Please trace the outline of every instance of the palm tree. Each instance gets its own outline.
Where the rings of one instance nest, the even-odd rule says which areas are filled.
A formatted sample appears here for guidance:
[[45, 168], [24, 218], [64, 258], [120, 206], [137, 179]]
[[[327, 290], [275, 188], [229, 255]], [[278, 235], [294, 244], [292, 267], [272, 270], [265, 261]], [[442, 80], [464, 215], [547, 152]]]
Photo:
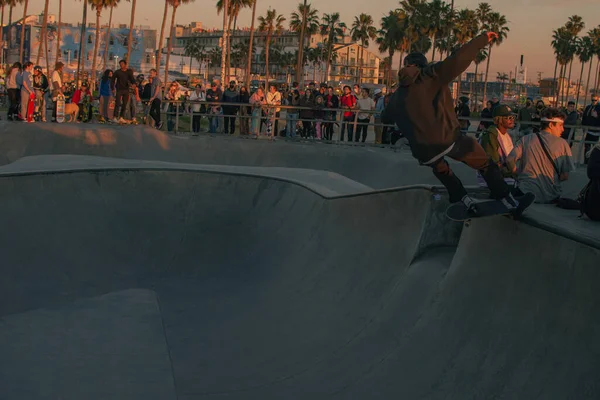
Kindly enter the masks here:
[[24, 5], [23, 14], [23, 18], [21, 22], [21, 28], [20, 49], [20, 61], [22, 65], [24, 61], [23, 57], [24, 55], [24, 49], [25, 29], [26, 21], [28, 4], [28, 0], [23, 0], [22, 2]]
[[168, 0], [164, 0], [165, 5], [161, 27], [160, 35], [158, 45], [158, 50], [156, 56], [155, 63], [155, 67], [156, 71], [160, 71], [160, 64], [162, 55], [162, 51], [164, 38], [164, 34], [166, 23], [170, 1]]
[[173, 41], [175, 21], [176, 12], [178, 7], [183, 4], [187, 4], [195, 0], [168, 0], [173, 9], [172, 11], [171, 20], [169, 40], [166, 58], [165, 71], [164, 80], [166, 88], [166, 84], [168, 81], [168, 75], [170, 56], [172, 51], [173, 45]]
[[268, 88], [269, 76], [269, 49], [272, 36], [279, 34], [283, 31], [283, 23], [286, 19], [281, 15], [277, 15], [276, 10], [274, 9], [269, 9], [265, 16], [259, 16], [259, 31], [266, 33], [265, 54], [266, 58], [265, 59], [266, 68], [265, 81], [265, 88], [269, 89]]
[[132, 6], [130, 19], [130, 23], [128, 41], [127, 55], [126, 55], [129, 65], [131, 65], [131, 52], [133, 37], [134, 24], [136, 8], [136, 0], [128, 0], [132, 2]]
[[253, 45], [254, 37], [255, 19], [257, 0], [251, 0], [252, 4], [252, 9], [251, 26], [250, 30], [249, 49], [246, 70], [245, 84], [249, 89], [249, 84], [251, 73], [251, 65], [253, 56], [255, 52]]
[[[569, 55], [572, 37], [565, 26], [564, 26], [553, 32], [553, 39], [551, 43], [556, 57], [555, 71], [554, 76], [553, 93], [555, 106], [557, 106], [561, 90], [561, 86], [557, 85], [556, 74], [557, 65], [560, 65], [559, 80], [563, 77], [563, 70], [568, 62]], [[559, 93], [555, 93], [558, 88]]]
[[[477, 83], [478, 72], [479, 66], [482, 62], [486, 60], [488, 56], [487, 50], [486, 49], [482, 49], [477, 55], [474, 61], [475, 63], [475, 69], [474, 82]], [[477, 106], [478, 96], [478, 90], [475, 91], [474, 101], [474, 105]]]
[[575, 56], [577, 52], [578, 38], [579, 33], [584, 29], [585, 25], [581, 16], [576, 15], [572, 15], [569, 19], [565, 26], [571, 37], [571, 40], [568, 47], [567, 59], [569, 60], [569, 73], [567, 81], [567, 85], [565, 89], [565, 93], [563, 96], [563, 106], [565, 100], [568, 96], [568, 90], [570, 87], [572, 67]]
[[61, 44], [61, 40], [62, 14], [62, 0], [59, 0], [59, 13], [57, 29], [56, 52], [56, 56], [55, 63], [56, 63], [60, 60], [61, 54], [60, 48]]
[[106, 7], [110, 7], [109, 20], [105, 40], [105, 48], [103, 56], [103, 64], [104, 68], [106, 68], [108, 61], [109, 46], [111, 34], [111, 30], [113, 11], [120, 1], [121, 0], [105, 0]]
[[377, 31], [373, 24], [373, 20], [371, 16], [364, 13], [362, 13], [357, 17], [355, 17], [351, 30], [351, 37], [353, 41], [360, 42], [361, 46], [360, 51], [360, 58], [358, 70], [358, 83], [361, 83], [364, 53], [364, 48], [369, 45], [369, 39], [374, 40], [377, 38]]
[[75, 81], [76, 85], [80, 84], [79, 83], [79, 79], [81, 73], [83, 76], [85, 59], [83, 58], [83, 54], [85, 50], [85, 42], [86, 42], [85, 38], [87, 23], [87, 18], [88, 0], [83, 0], [83, 12], [81, 29], [80, 34], [80, 42], [79, 47], [78, 62]]
[[431, 60], [434, 60], [437, 40], [443, 35], [447, 34], [446, 24], [448, 16], [450, 13], [450, 7], [444, 0], [433, 0], [426, 4], [426, 20], [423, 22], [425, 26], [427, 35], [429, 36], [432, 42], [432, 53]]
[[106, 8], [111, 7], [111, 3], [114, 3], [110, 0], [90, 0], [91, 8], [96, 10], [96, 29], [94, 49], [93, 54], [91, 74], [91, 86], [93, 89], [96, 79], [97, 72], [96, 69], [97, 57], [100, 40], [100, 19], [103, 9]]
[[[3, 36], [4, 18], [4, 14], [5, 6], [9, 4], [8, 3], [7, 0], [0, 0], [1, 15], [0, 20], [0, 43], [3, 43]], [[3, 51], [3, 49], [0, 49], [0, 51]]]
[[327, 47], [326, 60], [325, 81], [329, 81], [329, 74], [331, 62], [332, 61], [334, 44], [338, 42], [343, 36], [346, 28], [346, 23], [342, 22], [339, 13], [334, 13], [330, 14], [324, 14], [322, 18], [322, 23], [320, 27], [320, 32], [322, 36], [326, 36]]
[[[476, 13], [474, 10], [466, 9], [461, 9], [457, 14], [454, 22], [454, 37], [456, 38], [457, 44], [462, 46], [476, 36], [479, 30], [479, 26]], [[462, 72], [458, 78], [457, 87], [457, 94], [460, 94], [461, 90]]]
[[[311, 8], [311, 4], [307, 4], [305, 9], [304, 4], [299, 3], [296, 11], [292, 12], [289, 26], [291, 31], [298, 33], [300, 33], [304, 20], [306, 21], [306, 29], [305, 33], [312, 35], [316, 34], [319, 30], [319, 23], [318, 10]], [[306, 43], [303, 43], [303, 46], [306, 46]]]
[[[252, 5], [250, 0], [226, 0], [227, 4], [227, 32], [230, 32], [232, 23], [234, 27], [234, 32], [237, 23], [237, 19], [242, 8], [249, 7]], [[226, 54], [226, 76], [230, 75], [229, 68], [230, 70], [231, 48], [231, 35], [228, 34], [225, 48]], [[223, 10], [224, 4], [224, 0], [217, 0], [217, 13], [220, 14]]]
[[[43, 17], [42, 29], [40, 33], [40, 38], [36, 60], [36, 65], [39, 65], [41, 56], [43, 49], [43, 45], [46, 44], [46, 54], [47, 52], [47, 20], [48, 12], [49, 0], [46, 0], [44, 8]], [[45, 59], [47, 60], [47, 53]], [[49, 64], [46, 62], [47, 66]]]
[[488, 53], [485, 77], [484, 86], [483, 102], [485, 103], [486, 99], [487, 91], [487, 86], [490, 62], [492, 52], [492, 48], [494, 45], [498, 46], [502, 44], [503, 40], [507, 37], [510, 30], [507, 26], [507, 21], [505, 16], [497, 12], [494, 12], [489, 15], [487, 20], [484, 24], [484, 28], [488, 31], [497, 33], [498, 38], [492, 40], [488, 47]]
[[[579, 105], [580, 87], [582, 82], [584, 69], [586, 63], [590, 62], [590, 67], [588, 75], [588, 86], [589, 84], [589, 75], [591, 74], [591, 70], [593, 53], [594, 49], [593, 42], [590, 36], [585, 36], [579, 40], [577, 54], [578, 58], [581, 63], [581, 68], [577, 93], [576, 104]], [[587, 91], [586, 96], [587, 98]], [[585, 97], [584, 102], [585, 104]]]
[[[589, 36], [593, 44], [592, 49], [592, 53], [596, 55], [598, 58], [596, 70], [594, 88], [594, 92], [597, 94], [598, 75], [600, 66], [600, 25], [588, 32], [588, 36]], [[590, 68], [587, 81], [586, 90], [586, 97], [583, 102], [585, 102], [587, 98], [587, 93], [590, 92], [589, 87], [591, 72], [591, 68], [593, 63], [594, 62], [590, 61]]]
[[[382, 53], [388, 52], [389, 56], [387, 57], [389, 60], [387, 64], [388, 69], [387, 78], [388, 84], [390, 84], [393, 58], [403, 37], [403, 31], [399, 22], [401, 17], [399, 17], [400, 11], [396, 10], [397, 11], [389, 11], [388, 15], [381, 19], [381, 28], [378, 32], [378, 37], [375, 42], [379, 45], [379, 51]], [[402, 59], [402, 53], [399, 58]]]

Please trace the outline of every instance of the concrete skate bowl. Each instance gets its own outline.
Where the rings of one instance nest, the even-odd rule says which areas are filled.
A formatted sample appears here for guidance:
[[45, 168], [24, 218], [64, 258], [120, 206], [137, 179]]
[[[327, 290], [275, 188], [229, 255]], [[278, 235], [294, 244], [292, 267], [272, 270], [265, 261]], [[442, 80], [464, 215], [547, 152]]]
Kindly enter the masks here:
[[[428, 168], [418, 168], [416, 163], [405, 149], [398, 152], [388, 148], [369, 147], [319, 143], [292, 143], [279, 140], [274, 143], [269, 141], [244, 139], [222, 135], [212, 137], [205, 135], [189, 138], [176, 137], [144, 126], [122, 126], [83, 124], [17, 124], [0, 121], [0, 165], [5, 165], [27, 156], [62, 154], [84, 155], [143, 160], [151, 160], [184, 163], [247, 166], [303, 168], [335, 172], [374, 188], [380, 189], [417, 184], [438, 184]], [[466, 170], [463, 175], [469, 181], [475, 182], [475, 173]], [[459, 172], [464, 167], [456, 164]]]
[[3, 399], [307, 399], [364, 399], [597, 398], [600, 366], [598, 292], [600, 250], [597, 246], [502, 217], [473, 221], [468, 227], [448, 222], [441, 216], [446, 202], [434, 188], [420, 187], [325, 198], [310, 185], [256, 176], [187, 170], [112, 170], [91, 168], [87, 170], [0, 175], [0, 195], [2, 255], [0, 293], [0, 382]]

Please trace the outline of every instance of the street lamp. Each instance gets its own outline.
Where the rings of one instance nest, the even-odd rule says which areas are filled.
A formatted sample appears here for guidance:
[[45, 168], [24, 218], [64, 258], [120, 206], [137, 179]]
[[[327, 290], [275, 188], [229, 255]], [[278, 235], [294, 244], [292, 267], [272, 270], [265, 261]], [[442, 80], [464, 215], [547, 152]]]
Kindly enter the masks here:
[[180, 64], [181, 70], [182, 75], [183, 73], [183, 67], [186, 65], [184, 60], [182, 58]]

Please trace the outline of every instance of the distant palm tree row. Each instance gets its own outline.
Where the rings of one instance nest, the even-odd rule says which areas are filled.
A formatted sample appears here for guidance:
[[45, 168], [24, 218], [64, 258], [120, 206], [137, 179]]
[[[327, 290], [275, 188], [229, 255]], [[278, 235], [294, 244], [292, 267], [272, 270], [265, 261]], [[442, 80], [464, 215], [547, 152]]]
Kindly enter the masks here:
[[[259, 26], [255, 26], [257, 0], [216, 0], [217, 14], [224, 13], [224, 34], [223, 47], [208, 51], [193, 41], [186, 46], [185, 55], [200, 60], [210, 60], [215, 65], [222, 64], [227, 77], [232, 64], [239, 67], [245, 63], [245, 79], [247, 83], [251, 73], [255, 29], [263, 33], [264, 43], [265, 77], [268, 82], [270, 75], [269, 62], [288, 69], [297, 69], [299, 52], [302, 58], [299, 64], [303, 66], [307, 62], [315, 66], [325, 63], [324, 80], [329, 77], [331, 65], [336, 57], [336, 48], [342, 42], [348, 28], [337, 13], [319, 15], [318, 10], [304, 0], [291, 15], [289, 21], [273, 8], [257, 18]], [[351, 39], [361, 45], [358, 59], [357, 80], [361, 81], [364, 62], [364, 50], [374, 41], [381, 53], [387, 54], [380, 66], [385, 69], [384, 82], [390, 84], [394, 81], [392, 60], [399, 55], [399, 69], [403, 56], [414, 51], [431, 54], [430, 60], [441, 59], [484, 31], [495, 31], [499, 37], [479, 54], [475, 61], [475, 80], [478, 74], [479, 65], [487, 60], [485, 72], [483, 98], [487, 96], [487, 85], [493, 48], [502, 44], [509, 32], [508, 23], [505, 16], [493, 10], [489, 3], [481, 2], [476, 9], [454, 9], [454, 1], [450, 3], [443, 0], [401, 0], [398, 8], [388, 12], [376, 27], [372, 15], [361, 13], [355, 17], [348, 32]], [[589, 31], [585, 37], [578, 37], [585, 27], [582, 17], [575, 15], [570, 17], [567, 23], [553, 32], [552, 45], [556, 59], [554, 76], [570, 80], [573, 62], [576, 56], [582, 64], [579, 82], [583, 79], [584, 65], [588, 64], [587, 93], [589, 88], [594, 55], [598, 58], [593, 89], [598, 89], [598, 79], [600, 64], [600, 26]], [[100, 21], [103, 12], [110, 11], [106, 37], [110, 36], [113, 10], [122, 0], [79, 0], [83, 5], [82, 22], [86, 24], [88, 3], [96, 13], [96, 38], [100, 38]], [[246, 8], [252, 9], [252, 20], [250, 30], [250, 40], [232, 46], [230, 32], [232, 25], [235, 32], [239, 15]], [[293, 53], [286, 53], [272, 42], [286, 29], [286, 21], [290, 30], [304, 36], [298, 50]], [[195, 0], [164, 0], [165, 4], [158, 48], [162, 48], [169, 9], [172, 10], [169, 32], [173, 32], [178, 7]], [[27, 15], [28, 0], [0, 0], [3, 22], [5, 7], [9, 7], [9, 25], [12, 20], [12, 9], [18, 4], [24, 4], [23, 17]], [[131, 3], [130, 35], [127, 54], [131, 53], [132, 38], [136, 8], [136, 0], [125, 0]], [[165, 64], [165, 81], [168, 75], [169, 62], [173, 47], [173, 35], [169, 35]], [[319, 34], [322, 42], [317, 49], [310, 48], [307, 38]], [[95, 40], [92, 70], [96, 71], [100, 40]], [[79, 51], [77, 76], [84, 71], [81, 56], [84, 51]], [[48, 4], [46, 0], [42, 32], [46, 29]], [[162, 49], [155, 60], [157, 71], [161, 64]], [[21, 36], [21, 58], [23, 56], [24, 24]], [[59, 0], [59, 25], [61, 24], [62, 0]], [[107, 65], [107, 52], [105, 47], [103, 65]], [[43, 51], [41, 42], [38, 51], [38, 60]], [[569, 95], [563, 90], [560, 95], [563, 100]]]
[[[563, 105], [568, 98], [568, 89], [570, 85], [573, 62], [576, 56], [581, 63], [581, 68], [577, 93], [576, 105], [579, 103], [579, 85], [581, 85], [586, 64], [588, 64], [588, 73], [584, 99], [584, 104], [590, 91], [590, 80], [592, 72], [593, 59], [595, 55], [597, 59], [593, 91], [597, 93], [600, 82], [598, 80], [600, 64], [600, 25], [588, 31], [586, 36], [580, 37], [579, 34], [585, 29], [585, 24], [582, 17], [577, 15], [572, 15], [565, 24], [565, 25], [553, 31], [551, 44], [556, 58], [554, 73], [554, 82], [557, 82], [556, 78], [558, 68], [560, 65], [559, 76], [564, 83], [565, 79], [567, 83], [561, 86], [555, 83], [554, 87], [555, 103], [558, 104], [559, 100]], [[557, 89], [560, 93], [556, 93]]]

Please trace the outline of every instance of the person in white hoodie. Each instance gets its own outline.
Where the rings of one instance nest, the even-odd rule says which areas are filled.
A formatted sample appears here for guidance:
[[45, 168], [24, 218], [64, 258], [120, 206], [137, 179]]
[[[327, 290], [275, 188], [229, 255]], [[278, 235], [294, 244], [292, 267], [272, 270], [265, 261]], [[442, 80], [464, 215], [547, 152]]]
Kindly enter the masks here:
[[192, 131], [195, 133], [200, 133], [201, 119], [205, 105], [200, 103], [206, 101], [206, 93], [201, 84], [197, 84], [194, 91], [191, 94], [189, 99], [191, 103], [192, 112], [193, 116], [192, 121]]
[[7, 74], [6, 87], [10, 103], [8, 111], [7, 120], [13, 120], [18, 118], [19, 110], [19, 103], [20, 99], [19, 90], [17, 79], [21, 72], [21, 63], [15, 62], [8, 72]]

